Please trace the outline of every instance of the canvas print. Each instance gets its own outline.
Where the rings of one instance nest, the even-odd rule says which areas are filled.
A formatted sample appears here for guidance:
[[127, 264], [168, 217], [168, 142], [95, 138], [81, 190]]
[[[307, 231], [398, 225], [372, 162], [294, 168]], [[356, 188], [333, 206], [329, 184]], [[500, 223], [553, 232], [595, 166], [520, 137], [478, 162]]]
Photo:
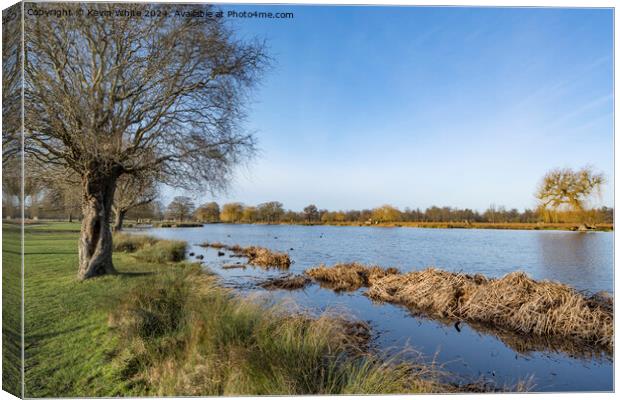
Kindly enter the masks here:
[[380, 6], [92, 2], [20, 2], [2, 11], [2, 389], [18, 397], [201, 396], [557, 392], [613, 392], [614, 338], [614, 169], [614, 12], [613, 8]]

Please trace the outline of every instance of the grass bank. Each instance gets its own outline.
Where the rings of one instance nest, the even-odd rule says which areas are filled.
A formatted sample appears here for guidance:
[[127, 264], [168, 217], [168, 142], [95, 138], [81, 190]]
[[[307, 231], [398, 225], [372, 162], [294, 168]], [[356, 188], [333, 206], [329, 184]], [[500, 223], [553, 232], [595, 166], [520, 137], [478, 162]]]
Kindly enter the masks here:
[[[304, 223], [281, 222], [272, 224], [285, 225], [338, 226], [377, 227], [393, 228], [397, 227], [416, 228], [439, 229], [486, 229], [509, 230], [554, 230], [577, 231], [581, 224], [577, 223], [498, 223], [476, 222], [384, 222], [369, 224], [358, 222], [350, 222]], [[596, 224], [598, 225], [588, 227], [590, 231], [613, 231], [615, 225], [611, 224]], [[253, 223], [259, 225], [267, 223], [265, 223]]]
[[436, 369], [393, 360], [383, 360], [365, 350], [359, 328], [339, 318], [327, 315], [316, 319], [302, 314], [291, 315], [283, 309], [259, 301], [240, 298], [218, 286], [214, 277], [205, 275], [195, 265], [168, 261], [171, 257], [139, 257], [143, 250], [157, 245], [145, 238], [131, 244], [117, 242], [125, 251], [114, 252], [114, 263], [120, 274], [77, 282], [76, 226], [48, 224], [26, 228], [26, 259], [25, 305], [26, 311], [26, 397], [70, 397], [168, 395], [390, 393], [449, 391], [458, 389], [438, 383]]

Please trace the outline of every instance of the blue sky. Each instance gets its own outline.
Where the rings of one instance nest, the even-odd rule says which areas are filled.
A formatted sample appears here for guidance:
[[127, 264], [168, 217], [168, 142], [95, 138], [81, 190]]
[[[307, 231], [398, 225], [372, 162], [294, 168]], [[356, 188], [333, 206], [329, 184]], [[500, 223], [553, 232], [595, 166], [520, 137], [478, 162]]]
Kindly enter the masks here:
[[[544, 172], [555, 167], [579, 167], [588, 164], [605, 173], [609, 181], [598, 204], [613, 205], [613, 11], [606, 9], [359, 7], [319, 6], [271, 6], [247, 5], [235, 9], [295, 13], [293, 20], [230, 20], [241, 38], [266, 37], [274, 63], [254, 94], [246, 127], [257, 134], [261, 154], [238, 173], [228, 192], [215, 198], [219, 202], [240, 201], [251, 205], [272, 200], [282, 201], [286, 208], [299, 209], [310, 203], [329, 209], [362, 209], [388, 203], [400, 207], [456, 206], [483, 210], [492, 203], [521, 209], [535, 206], [534, 191]], [[211, 196], [197, 196], [197, 202], [211, 200]]]

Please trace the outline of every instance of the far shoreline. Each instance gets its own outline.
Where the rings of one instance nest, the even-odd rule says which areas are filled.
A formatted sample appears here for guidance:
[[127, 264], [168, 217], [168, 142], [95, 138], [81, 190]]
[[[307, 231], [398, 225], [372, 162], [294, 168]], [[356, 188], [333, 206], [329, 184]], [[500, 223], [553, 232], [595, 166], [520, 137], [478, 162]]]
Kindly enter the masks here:
[[[182, 222], [168, 221], [133, 221], [129, 220], [123, 228], [197, 228], [212, 224], [233, 225], [278, 225], [301, 226], [324, 226], [357, 227], [438, 229], [478, 229], [501, 230], [547, 230], [581, 232], [614, 232], [614, 224], [601, 224], [591, 225], [575, 223], [502, 223], [474, 222], [389, 222], [371, 223], [349, 222], [309, 223], [281, 222], [216, 222], [204, 222], [186, 221]], [[68, 222], [66, 221], [45, 219], [37, 220], [27, 220], [23, 221], [25, 226], [30, 227], [52, 222]], [[20, 220], [6, 220], [2, 223], [16, 225], [22, 224]], [[80, 220], [73, 220], [76, 225], [80, 224]]]
[[178, 223], [170, 222], [152, 223], [153, 227], [199, 227], [202, 225], [218, 224], [239, 225], [279, 225], [302, 226], [328, 226], [361, 227], [408, 228], [431, 229], [473, 229], [518, 230], [551, 230], [562, 231], [585, 232], [593, 231], [604, 232], [613, 232], [614, 228], [613, 224], [603, 224], [591, 225], [575, 223], [498, 223], [476, 222], [391, 222], [371, 223], [349, 222], [311, 223], [279, 222], [220, 222], [210, 222], [192, 223], [188, 222]]

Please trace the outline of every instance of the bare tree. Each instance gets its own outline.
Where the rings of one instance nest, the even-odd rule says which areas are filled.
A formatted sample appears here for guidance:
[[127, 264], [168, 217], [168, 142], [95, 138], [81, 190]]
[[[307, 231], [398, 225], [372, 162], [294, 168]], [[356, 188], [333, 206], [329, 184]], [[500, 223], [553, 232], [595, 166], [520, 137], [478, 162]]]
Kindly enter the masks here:
[[113, 231], [121, 231], [126, 214], [130, 210], [150, 203], [157, 199], [159, 194], [157, 186], [157, 174], [151, 173], [128, 175], [121, 176], [118, 180], [113, 202], [112, 206], [112, 210], [114, 214], [114, 220]]
[[202, 205], [197, 209], [195, 213], [195, 217], [198, 221], [203, 222], [211, 222], [209, 223], [219, 222], [220, 218], [220, 208], [217, 202], [210, 202]]
[[176, 196], [168, 206], [167, 209], [167, 213], [170, 218], [177, 220], [181, 222], [185, 220], [194, 213], [195, 209], [195, 205], [193, 201], [189, 197], [185, 196]]
[[319, 213], [318, 208], [313, 204], [311, 204], [306, 207], [303, 210], [304, 215], [306, 222], [311, 223], [315, 222], [319, 220]]
[[[136, 11], [155, 10], [150, 18], [114, 17], [115, 4], [69, 3], [64, 6], [84, 13], [84, 17], [27, 17], [25, 27], [25, 105], [28, 112], [25, 118], [26, 152], [48, 166], [71, 168], [80, 178], [83, 217], [79, 246], [79, 264], [78, 277], [82, 279], [115, 272], [112, 262], [112, 238], [109, 225], [117, 182], [123, 175], [138, 175], [151, 170], [161, 171], [163, 182], [175, 187], [214, 191], [225, 186], [234, 166], [254, 151], [254, 138], [240, 129], [246, 97], [266, 62], [263, 44], [239, 41], [221, 19], [206, 17], [174, 17], [174, 10], [190, 11], [200, 7], [212, 9], [205, 5], [131, 4]], [[86, 7], [100, 11], [99, 17], [86, 16]], [[42, 9], [56, 6], [48, 3], [35, 3], [31, 6]]]
[[[21, 160], [22, 106], [21, 100], [23, 79], [22, 60], [21, 25], [21, 5], [15, 5], [3, 11], [2, 36], [2, 134], [2, 145], [3, 155], [2, 159], [3, 167], [19, 171], [20, 167], [14, 160]], [[5, 164], [13, 162], [12, 166]]]

